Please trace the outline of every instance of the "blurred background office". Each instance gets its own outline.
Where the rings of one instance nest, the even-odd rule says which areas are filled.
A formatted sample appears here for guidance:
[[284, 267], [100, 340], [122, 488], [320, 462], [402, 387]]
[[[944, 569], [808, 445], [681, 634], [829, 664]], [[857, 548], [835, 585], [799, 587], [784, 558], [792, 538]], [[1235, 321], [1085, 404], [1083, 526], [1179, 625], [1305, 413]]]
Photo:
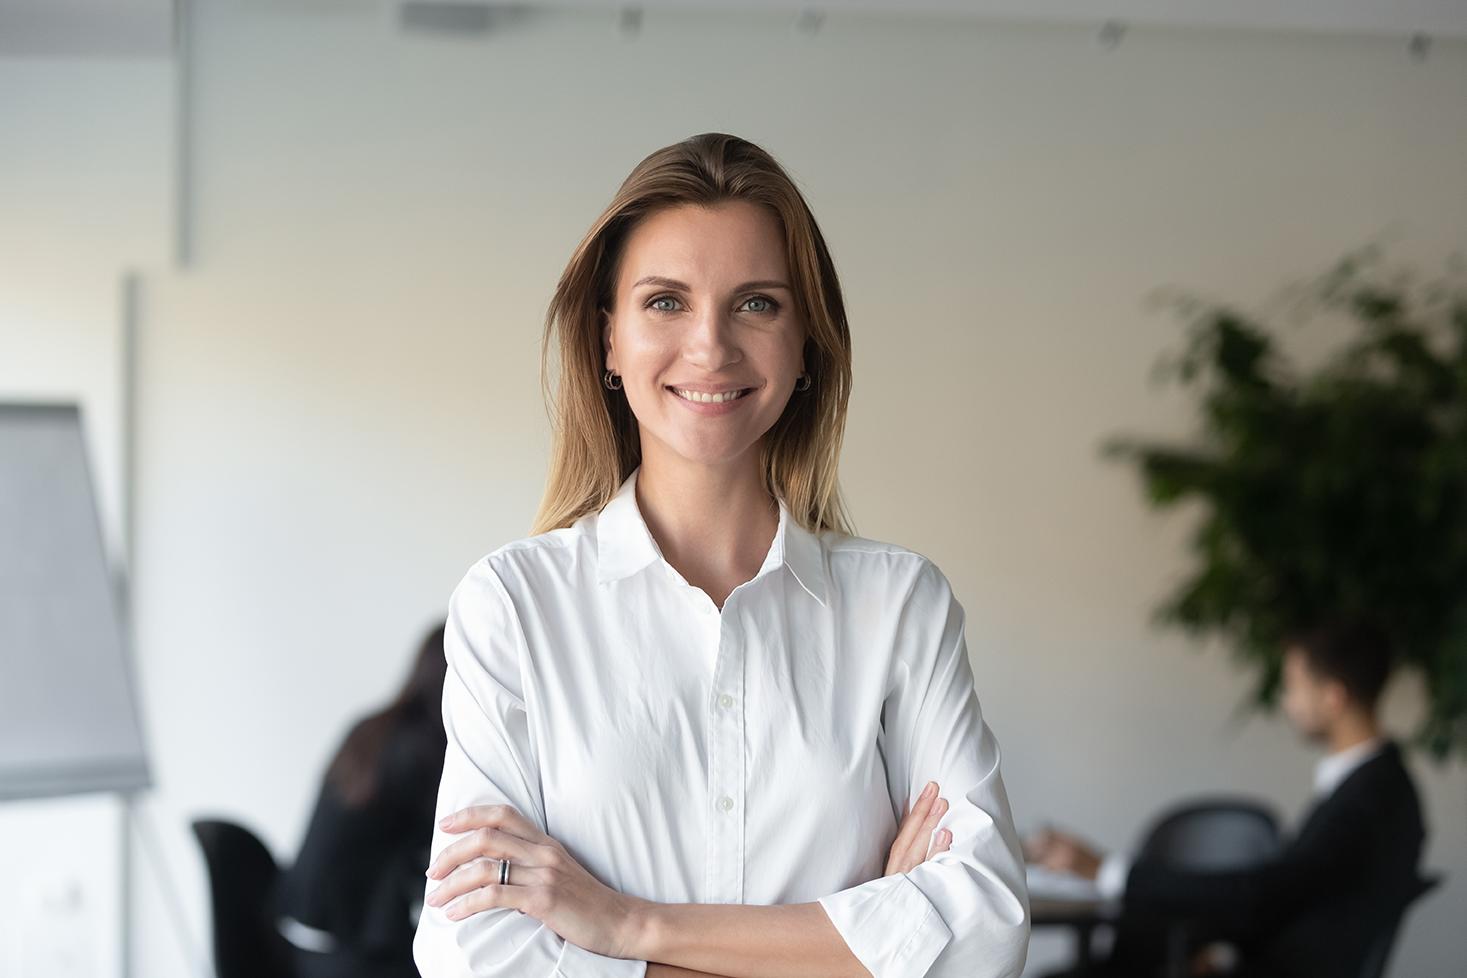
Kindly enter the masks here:
[[[567, 256], [631, 167], [653, 149], [701, 131], [735, 132], [769, 149], [801, 184], [834, 251], [852, 321], [856, 372], [841, 477], [859, 532], [932, 555], [963, 600], [979, 696], [1003, 748], [1004, 775], [1020, 832], [1066, 824], [1106, 850], [1126, 850], [1165, 805], [1218, 791], [1258, 797], [1291, 823], [1306, 805], [1315, 754], [1276, 713], [1239, 714], [1255, 680], [1221, 641], [1154, 626], [1152, 609], [1188, 570], [1196, 511], [1152, 512], [1131, 468], [1103, 459], [1099, 446], [1118, 432], [1184, 440], [1197, 430], [1195, 396], [1151, 381], [1155, 362], [1184, 341], [1179, 321], [1145, 306], [1153, 290], [1173, 285], [1268, 314], [1281, 348], [1303, 365], [1321, 362], [1354, 326], [1334, 316], [1285, 325], [1274, 298], [1365, 242], [1387, 238], [1391, 260], [1430, 276], [1467, 246], [1467, 7], [1438, 0], [1219, 2], [942, 2], [422, 4], [367, 0], [0, 0], [0, 401], [71, 400], [82, 406], [105, 543], [130, 582], [132, 663], [152, 778], [125, 819], [113, 795], [20, 799], [0, 804], [0, 975], [195, 977], [212, 969], [210, 873], [190, 823], [208, 816], [247, 824], [283, 868], [300, 852], [325, 772], [352, 721], [392, 700], [428, 623], [472, 560], [526, 531], [543, 486], [549, 439], [538, 388], [544, 310]], [[1406, 918], [1388, 969], [1395, 978], [1452, 978], [1467, 955], [1467, 765], [1407, 752], [1428, 830], [1422, 861], [1444, 882]], [[1400, 671], [1381, 697], [1382, 725], [1405, 739], [1430, 700], [1419, 673]], [[1054, 970], [1075, 953], [1067, 930], [1036, 928], [1026, 975]]]

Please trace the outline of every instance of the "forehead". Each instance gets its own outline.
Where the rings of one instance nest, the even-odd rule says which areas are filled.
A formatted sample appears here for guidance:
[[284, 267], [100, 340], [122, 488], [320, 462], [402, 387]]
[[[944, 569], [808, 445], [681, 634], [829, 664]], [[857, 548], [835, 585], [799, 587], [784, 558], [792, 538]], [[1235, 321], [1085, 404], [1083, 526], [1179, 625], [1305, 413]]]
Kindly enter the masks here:
[[659, 210], [641, 220], [627, 237], [618, 278], [627, 286], [648, 274], [681, 280], [694, 288], [704, 285], [736, 284], [747, 279], [785, 279], [787, 270], [784, 242], [777, 217], [766, 207], [746, 201], [728, 201], [712, 207], [680, 205]]

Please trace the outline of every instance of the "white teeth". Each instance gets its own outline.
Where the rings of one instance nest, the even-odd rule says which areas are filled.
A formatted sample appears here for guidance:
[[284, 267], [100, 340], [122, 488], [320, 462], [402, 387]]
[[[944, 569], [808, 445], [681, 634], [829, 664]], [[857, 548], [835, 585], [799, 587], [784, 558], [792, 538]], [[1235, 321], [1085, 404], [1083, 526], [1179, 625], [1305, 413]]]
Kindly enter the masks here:
[[719, 403], [736, 399], [748, 391], [733, 391], [715, 394], [672, 388], [677, 395], [688, 400], [707, 403]]

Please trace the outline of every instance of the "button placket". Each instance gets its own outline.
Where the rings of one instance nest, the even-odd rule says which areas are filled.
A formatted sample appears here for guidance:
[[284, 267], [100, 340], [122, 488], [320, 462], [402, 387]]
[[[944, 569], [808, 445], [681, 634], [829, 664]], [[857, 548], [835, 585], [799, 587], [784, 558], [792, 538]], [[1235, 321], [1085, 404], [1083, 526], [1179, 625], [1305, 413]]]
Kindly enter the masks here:
[[743, 711], [735, 707], [743, 694], [744, 652], [736, 616], [727, 600], [719, 622], [718, 647], [712, 679], [708, 717], [711, 815], [705, 878], [706, 901], [717, 903], [741, 903], [743, 899], [744, 811], [745, 784]]

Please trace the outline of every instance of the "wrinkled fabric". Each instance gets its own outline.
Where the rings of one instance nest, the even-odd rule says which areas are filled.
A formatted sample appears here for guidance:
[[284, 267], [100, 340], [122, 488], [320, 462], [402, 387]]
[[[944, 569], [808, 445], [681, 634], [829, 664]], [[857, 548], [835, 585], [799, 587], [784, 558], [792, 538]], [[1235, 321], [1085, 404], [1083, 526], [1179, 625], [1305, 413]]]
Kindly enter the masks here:
[[[472, 564], [451, 595], [445, 641], [444, 721], [448, 742], [435, 817], [473, 805], [509, 804], [558, 841], [596, 878], [621, 892], [665, 903], [785, 904], [818, 901], [855, 956], [877, 978], [998, 978], [1021, 973], [1029, 938], [1029, 907], [1022, 856], [1001, 776], [998, 744], [981, 714], [964, 634], [965, 615], [945, 576], [929, 558], [900, 546], [831, 531], [807, 532], [780, 499], [778, 528], [757, 575], [730, 592], [721, 610], [664, 559], [635, 502], [637, 469], [604, 508], [566, 527], [505, 544]], [[600, 955], [567, 942], [530, 915], [498, 907], [456, 921], [425, 905], [413, 950], [424, 978], [642, 977], [648, 962]], [[882, 876], [898, 823], [930, 779], [950, 805], [938, 825], [953, 832], [951, 847], [907, 873]], [[457, 837], [434, 824], [431, 847], [434, 858]]]

